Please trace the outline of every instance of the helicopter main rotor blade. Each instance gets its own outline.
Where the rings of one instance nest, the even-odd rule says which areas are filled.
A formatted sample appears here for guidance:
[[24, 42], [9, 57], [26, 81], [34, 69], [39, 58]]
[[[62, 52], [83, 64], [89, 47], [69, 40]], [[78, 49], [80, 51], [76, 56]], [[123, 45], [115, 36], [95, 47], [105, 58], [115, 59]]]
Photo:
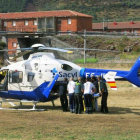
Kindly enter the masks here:
[[16, 55], [18, 56], [16, 56], [9, 61], [14, 61], [18, 58], [28, 53], [32, 52], [32, 50], [27, 50], [29, 51], [21, 52], [18, 54]]
[[74, 52], [66, 49], [55, 48], [51, 47], [41, 47], [37, 49], [40, 50], [53, 50], [63, 52], [69, 53], [73, 53]]
[[23, 51], [34, 51], [47, 50], [53, 50], [63, 52], [69, 53], [73, 53], [73, 51], [68, 50], [59, 48], [47, 47], [35, 47], [37, 48], [33, 47], [35, 48], [30, 47], [32, 48], [26, 48], [12, 49], [8, 49], [0, 50], [0, 52], [4, 52], [7, 51], [5, 52], [12, 51], [20, 50]]
[[8, 49], [0, 50], [0, 52], [4, 52], [7, 51], [5, 52], [12, 51], [21, 50], [22, 51], [33, 50], [33, 48], [22, 48], [18, 49]]
[[[90, 50], [97, 51], [110, 52], [119, 52], [121, 51], [116, 51], [108, 50], [96, 49], [91, 49], [85, 48], [85, 50]], [[84, 50], [84, 48], [67, 48], [65, 49], [72, 50]]]

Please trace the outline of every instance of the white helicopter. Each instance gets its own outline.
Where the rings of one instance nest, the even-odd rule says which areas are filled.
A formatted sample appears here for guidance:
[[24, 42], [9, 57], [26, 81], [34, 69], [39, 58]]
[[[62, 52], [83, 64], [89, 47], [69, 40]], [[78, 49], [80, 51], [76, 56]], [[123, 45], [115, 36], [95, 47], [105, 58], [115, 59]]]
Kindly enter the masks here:
[[[3, 77], [1, 74], [2, 80], [4, 77], [3, 84], [0, 85], [1, 92], [0, 90], [0, 96], [2, 99], [0, 102], [0, 106], [3, 102], [9, 102], [13, 105], [15, 105], [10, 102], [15, 102], [21, 100], [20, 102], [33, 102], [34, 104], [33, 109], [31, 110], [36, 110], [35, 107], [37, 102], [43, 102], [52, 101], [58, 98], [59, 96], [58, 94], [50, 93], [57, 83], [63, 81], [64, 77], [79, 77], [79, 72], [81, 68], [77, 65], [73, 63], [67, 61], [55, 59], [55, 57], [53, 53], [42, 52], [38, 52], [38, 53], [31, 54], [28, 59], [29, 60], [19, 61], [21, 62], [12, 63], [8, 61], [11, 64], [7, 66], [0, 69], [1, 73], [5, 73]], [[28, 53], [35, 50], [44, 50], [48, 49], [55, 50], [68, 53], [72, 53], [72, 51], [70, 51], [62, 49], [45, 47], [44, 45], [40, 44], [36, 44], [31, 46], [31, 48], [22, 48], [19, 50], [26, 50], [26, 53]], [[14, 51], [15, 49], [11, 50], [0, 50], [3, 51]], [[18, 57], [24, 54], [26, 54], [24, 52], [20, 54], [19, 53]], [[4, 100], [6, 99], [19, 99], [17, 100]], [[1, 109], [3, 109], [1, 106]]]
[[[60, 81], [61, 83], [65, 77], [69, 78], [72, 77], [76, 78], [80, 76], [80, 77], [85, 78], [89, 76], [97, 76], [101, 75], [109, 84], [111, 88], [115, 90], [117, 89], [115, 81], [115, 79], [122, 80], [126, 80], [139, 87], [140, 87], [140, 72], [139, 74], [140, 68], [140, 56], [130, 71], [112, 70], [96, 69], [86, 68], [82, 68], [79, 66], [71, 62], [63, 60], [55, 59], [55, 57], [53, 53], [42, 52], [38, 52], [30, 55], [28, 59], [23, 61], [13, 63], [9, 62], [11, 64], [7, 66], [0, 69], [1, 73], [5, 72], [4, 76], [0, 74], [0, 80], [4, 79], [2, 84], [0, 86], [0, 97], [2, 98], [0, 101], [0, 109], [5, 109], [1, 106], [3, 102], [9, 102], [13, 105], [15, 104], [11, 103], [12, 102], [33, 102], [34, 104], [32, 109], [29, 110], [39, 110], [35, 108], [37, 103], [39, 102], [43, 102], [52, 101], [58, 98], [59, 96], [58, 94], [52, 93], [53, 89], [57, 88]], [[31, 46], [31, 48], [26, 48], [16, 49], [17, 50], [22, 50], [27, 51], [18, 55], [17, 57], [21, 56], [32, 51], [47, 50], [55, 50], [64, 52], [68, 53], [72, 53], [73, 52], [68, 50], [62, 49], [45, 47], [43, 44], [36, 44]], [[1, 51], [15, 51], [15, 49], [14, 49], [12, 50], [0, 50]], [[13, 100], [8, 100], [10, 99], [15, 99]]]

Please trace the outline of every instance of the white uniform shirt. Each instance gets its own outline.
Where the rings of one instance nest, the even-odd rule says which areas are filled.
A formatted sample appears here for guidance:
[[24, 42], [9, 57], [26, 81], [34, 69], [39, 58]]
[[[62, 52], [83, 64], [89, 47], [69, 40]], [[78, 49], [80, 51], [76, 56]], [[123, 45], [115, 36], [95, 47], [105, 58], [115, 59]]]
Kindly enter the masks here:
[[74, 81], [70, 81], [67, 87], [68, 93], [74, 93], [75, 87], [75, 82]]
[[86, 82], [84, 85], [84, 94], [92, 94], [92, 87], [94, 90], [95, 86], [90, 82]]

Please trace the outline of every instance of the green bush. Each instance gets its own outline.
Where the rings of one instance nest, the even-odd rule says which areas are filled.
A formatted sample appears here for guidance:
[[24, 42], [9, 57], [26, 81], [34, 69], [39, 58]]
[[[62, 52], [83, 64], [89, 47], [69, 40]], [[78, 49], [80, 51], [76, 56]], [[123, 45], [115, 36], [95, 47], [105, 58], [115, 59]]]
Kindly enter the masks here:
[[118, 51], [123, 51], [126, 46], [126, 44], [122, 43], [118, 43], [120, 44], [116, 47], [120, 50]]
[[123, 36], [122, 41], [129, 41], [130, 40], [127, 36]]

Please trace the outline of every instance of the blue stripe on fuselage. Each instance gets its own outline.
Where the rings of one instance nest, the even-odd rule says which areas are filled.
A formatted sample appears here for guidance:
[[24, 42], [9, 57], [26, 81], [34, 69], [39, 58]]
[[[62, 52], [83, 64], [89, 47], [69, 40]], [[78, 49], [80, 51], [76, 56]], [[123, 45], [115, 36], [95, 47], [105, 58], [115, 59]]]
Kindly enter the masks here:
[[116, 76], [119, 76], [125, 78], [129, 72], [129, 71], [114, 70], [110, 70], [100, 69], [96, 69], [86, 68], [82, 68], [80, 72], [80, 76], [84, 78], [88, 77], [92, 77], [94, 75], [95, 76], [104, 75], [108, 73], [109, 71], [116, 72], [117, 72]]
[[34, 90], [32, 91], [10, 91], [12, 90], [6, 91], [0, 91], [0, 97], [3, 98], [16, 99], [23, 100], [21, 99], [31, 100], [45, 102], [56, 99], [57, 98], [59, 97], [52, 96], [52, 97], [50, 96], [47, 98], [42, 94], [44, 90], [48, 85], [50, 82], [45, 82], [42, 84]]

